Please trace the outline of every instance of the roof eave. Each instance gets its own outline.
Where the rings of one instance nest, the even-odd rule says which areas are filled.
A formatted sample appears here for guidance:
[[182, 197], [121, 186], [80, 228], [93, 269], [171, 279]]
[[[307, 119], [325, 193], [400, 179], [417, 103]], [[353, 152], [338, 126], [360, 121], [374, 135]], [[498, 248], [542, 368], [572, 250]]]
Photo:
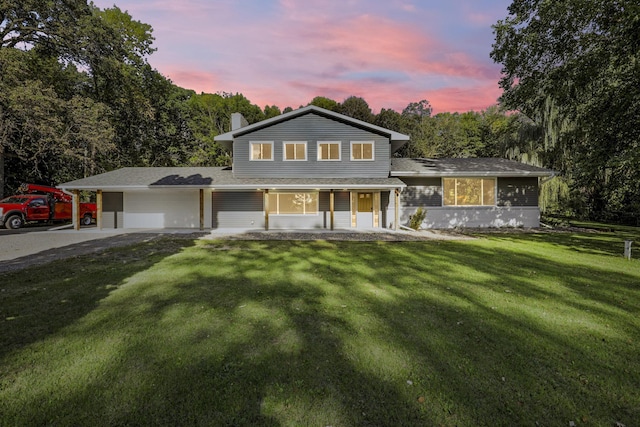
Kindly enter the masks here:
[[214, 137], [214, 141], [219, 142], [228, 141], [232, 141], [238, 136], [247, 133], [287, 120], [309, 113], [314, 112], [324, 116], [332, 117], [335, 119], [369, 129], [388, 136], [391, 141], [410, 141], [410, 136], [384, 128], [338, 113], [312, 105], [305, 107], [264, 120]]
[[398, 177], [409, 176], [438, 177], [518, 177], [545, 177], [554, 176], [553, 172], [538, 172], [530, 171], [504, 172], [486, 171], [488, 172], [454, 171], [426, 172], [417, 171], [391, 171], [390, 176]]

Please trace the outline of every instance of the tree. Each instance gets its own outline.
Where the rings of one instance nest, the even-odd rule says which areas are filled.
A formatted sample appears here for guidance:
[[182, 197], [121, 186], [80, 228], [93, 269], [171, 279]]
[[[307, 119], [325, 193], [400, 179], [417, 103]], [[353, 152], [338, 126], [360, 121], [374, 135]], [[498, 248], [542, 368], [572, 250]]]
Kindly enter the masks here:
[[267, 105], [264, 108], [264, 118], [266, 119], [278, 116], [282, 114], [279, 108], [275, 105], [271, 106]]
[[320, 96], [316, 96], [308, 105], [312, 105], [332, 111], [336, 112], [340, 112], [340, 106], [338, 102], [329, 98], [324, 97]]
[[507, 108], [522, 111], [543, 129], [545, 148], [556, 161], [551, 166], [563, 171], [572, 182], [572, 196], [583, 206], [585, 215], [600, 218], [615, 215], [616, 211], [632, 209], [640, 212], [640, 170], [637, 166], [640, 155], [640, 77], [640, 4], [635, 0], [569, 0], [558, 2], [538, 0], [515, 0], [509, 8], [509, 16], [494, 26], [495, 42], [490, 56], [504, 67], [500, 84], [504, 91], [501, 101]]
[[347, 116], [370, 123], [373, 122], [374, 116], [368, 104], [363, 98], [359, 97], [351, 96], [344, 100], [341, 105], [339, 112]]

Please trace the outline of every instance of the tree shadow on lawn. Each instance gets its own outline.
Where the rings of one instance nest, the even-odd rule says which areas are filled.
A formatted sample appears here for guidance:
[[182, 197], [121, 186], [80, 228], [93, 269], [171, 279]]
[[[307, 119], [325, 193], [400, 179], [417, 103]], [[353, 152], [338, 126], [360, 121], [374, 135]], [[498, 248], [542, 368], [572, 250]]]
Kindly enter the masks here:
[[0, 296], [0, 359], [11, 352], [43, 339], [72, 324], [96, 308], [100, 301], [125, 283], [127, 279], [139, 272], [148, 269], [165, 258], [179, 252], [185, 248], [194, 245], [195, 239], [182, 238], [178, 237], [171, 240], [162, 238], [138, 244], [134, 250], [129, 247], [110, 249], [98, 253], [54, 261], [46, 264], [12, 272], [0, 273], [2, 292]]
[[[624, 253], [624, 244], [625, 240], [633, 240], [640, 244], [640, 229], [637, 234], [625, 232], [611, 232], [599, 231], [575, 233], [571, 232], [527, 233], [516, 234], [512, 236], [520, 241], [529, 241], [535, 243], [551, 243], [560, 248], [568, 248], [576, 252], [583, 254], [608, 255], [619, 257], [623, 257]], [[488, 235], [496, 239], [505, 238], [510, 239], [509, 234], [504, 235], [498, 234], [492, 235]], [[486, 234], [473, 233], [477, 237], [486, 237]]]
[[[80, 381], [72, 378], [73, 362], [51, 375], [53, 381], [66, 381], [65, 388], [52, 398], [46, 386], [34, 384], [17, 400], [32, 410], [28, 422], [131, 424], [179, 425], [518, 425], [522, 424], [563, 425], [582, 417], [595, 424], [622, 422], [628, 425], [640, 416], [636, 390], [638, 374], [628, 363], [637, 353], [637, 291], [632, 292], [639, 276], [595, 269], [576, 271], [576, 266], [524, 253], [459, 243], [214, 242], [155, 265], [152, 274], [105, 299], [101, 307], [76, 326], [74, 339], [100, 339], [108, 347], [100, 360], [86, 367], [96, 373]], [[73, 357], [86, 360], [93, 350], [81, 349]], [[555, 283], [536, 283], [542, 274], [554, 276]], [[629, 305], [621, 307], [615, 295], [627, 294]], [[169, 271], [180, 279], [164, 282]], [[47, 406], [36, 404], [49, 398]], [[598, 285], [606, 276], [607, 286]], [[588, 317], [578, 315], [591, 309]]]

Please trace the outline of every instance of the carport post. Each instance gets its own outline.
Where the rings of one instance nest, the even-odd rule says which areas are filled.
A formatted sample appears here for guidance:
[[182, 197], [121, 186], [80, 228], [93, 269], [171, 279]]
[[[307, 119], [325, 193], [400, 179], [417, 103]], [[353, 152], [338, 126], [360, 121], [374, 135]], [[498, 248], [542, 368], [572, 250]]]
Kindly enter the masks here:
[[96, 210], [97, 208], [96, 217], [96, 224], [98, 229], [101, 230], [102, 228], [102, 221], [103, 203], [102, 190], [97, 189], [96, 194]]
[[73, 219], [74, 229], [76, 230], [80, 230], [80, 199], [79, 190], [73, 190], [73, 199], [72, 197], [73, 203], [72, 207]]

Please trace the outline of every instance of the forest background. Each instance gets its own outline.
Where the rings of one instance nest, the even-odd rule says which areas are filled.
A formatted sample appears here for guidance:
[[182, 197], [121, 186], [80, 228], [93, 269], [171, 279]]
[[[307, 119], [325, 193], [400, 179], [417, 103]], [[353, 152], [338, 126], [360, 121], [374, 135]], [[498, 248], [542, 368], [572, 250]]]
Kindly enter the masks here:
[[[552, 169], [559, 175], [542, 186], [540, 202], [543, 213], [638, 224], [640, 217], [640, 4], [637, 0], [513, 0], [506, 17], [495, 24], [492, 60], [502, 65], [502, 96], [497, 104], [482, 111], [433, 114], [428, 100], [411, 100], [402, 112], [383, 108], [375, 115], [364, 98], [352, 96], [339, 102], [319, 95], [308, 103], [412, 136], [411, 142], [395, 155], [402, 157], [502, 157]], [[14, 193], [23, 181], [51, 185], [124, 167], [137, 166], [219, 166], [229, 164], [231, 159], [214, 141], [215, 136], [230, 130], [230, 114], [240, 111], [251, 124], [291, 110], [268, 105], [259, 107], [239, 93], [198, 93], [177, 86], [149, 65], [148, 58], [155, 51], [152, 27], [116, 7], [101, 9], [84, 0], [0, 0], [0, 197]]]

